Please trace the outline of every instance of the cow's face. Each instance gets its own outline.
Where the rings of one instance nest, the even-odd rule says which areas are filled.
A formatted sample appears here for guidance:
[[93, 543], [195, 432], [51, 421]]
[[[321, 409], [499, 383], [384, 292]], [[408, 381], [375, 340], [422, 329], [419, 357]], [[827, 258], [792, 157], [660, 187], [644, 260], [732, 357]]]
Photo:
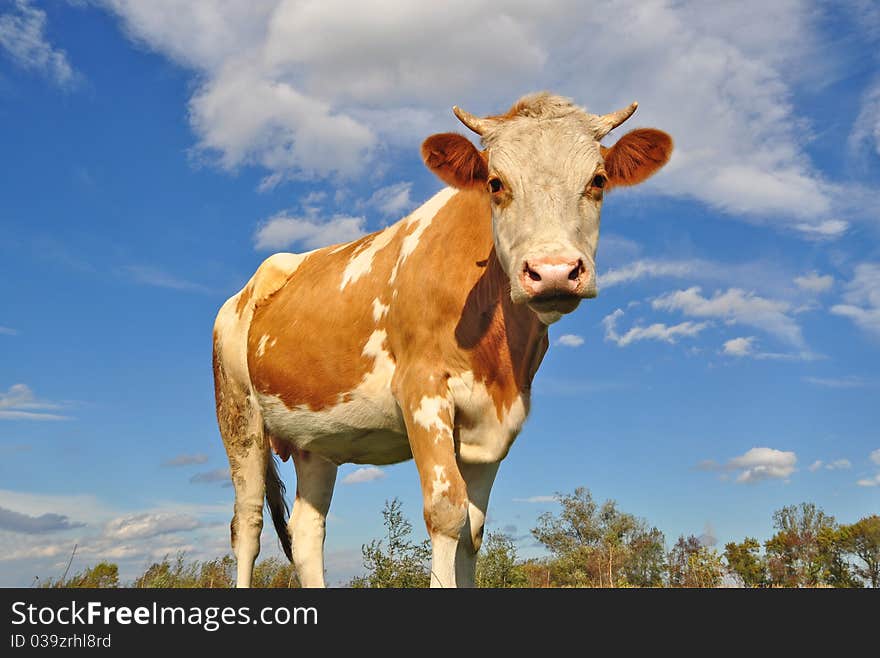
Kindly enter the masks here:
[[421, 147], [426, 164], [443, 180], [458, 188], [482, 188], [490, 198], [496, 254], [509, 279], [513, 303], [526, 303], [548, 325], [577, 307], [581, 299], [597, 296], [595, 263], [603, 195], [614, 186], [637, 184], [651, 175], [668, 161], [672, 148], [672, 138], [658, 130], [637, 130], [623, 136], [611, 149], [599, 145], [600, 138], [631, 115], [636, 105], [606, 116], [590, 115], [561, 97], [539, 94], [523, 98], [505, 115], [480, 119], [455, 107], [455, 114], [470, 128], [481, 135], [485, 150], [480, 153], [466, 137], [452, 133], [431, 136]]

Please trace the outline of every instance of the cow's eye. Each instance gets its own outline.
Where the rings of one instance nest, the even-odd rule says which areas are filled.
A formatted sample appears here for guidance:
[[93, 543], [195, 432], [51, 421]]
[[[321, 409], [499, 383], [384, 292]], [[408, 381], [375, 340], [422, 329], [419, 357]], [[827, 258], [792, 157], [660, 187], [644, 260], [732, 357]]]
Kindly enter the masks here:
[[605, 187], [607, 180], [606, 176], [602, 174], [596, 174], [593, 178], [591, 182], [591, 187], [602, 189]]
[[489, 178], [488, 185], [489, 189], [493, 194], [501, 192], [503, 188], [503, 184], [500, 178], [496, 177]]

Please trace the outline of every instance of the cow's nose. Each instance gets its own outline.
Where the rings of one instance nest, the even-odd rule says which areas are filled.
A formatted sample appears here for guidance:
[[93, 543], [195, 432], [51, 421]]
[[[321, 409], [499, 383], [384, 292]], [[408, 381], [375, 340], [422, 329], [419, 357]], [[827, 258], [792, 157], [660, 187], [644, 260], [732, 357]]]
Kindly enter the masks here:
[[521, 271], [520, 280], [523, 288], [530, 297], [554, 296], [559, 295], [575, 295], [581, 292], [582, 285], [589, 279], [589, 274], [583, 260], [579, 258], [550, 256], [525, 260]]

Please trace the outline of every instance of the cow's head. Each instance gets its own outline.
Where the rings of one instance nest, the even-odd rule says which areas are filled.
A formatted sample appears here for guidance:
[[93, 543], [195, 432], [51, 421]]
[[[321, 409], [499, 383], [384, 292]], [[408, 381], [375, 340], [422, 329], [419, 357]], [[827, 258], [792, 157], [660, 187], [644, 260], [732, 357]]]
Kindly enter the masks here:
[[513, 303], [528, 303], [546, 325], [575, 309], [583, 298], [596, 297], [595, 263], [603, 195], [614, 187], [638, 184], [660, 169], [671, 156], [672, 140], [666, 133], [652, 129], [639, 129], [622, 136], [610, 149], [600, 145], [598, 141], [632, 115], [638, 104], [603, 116], [591, 115], [564, 98], [543, 93], [523, 97], [504, 115], [479, 118], [456, 107], [452, 111], [469, 128], [480, 135], [485, 150], [480, 151], [464, 136], [450, 132], [431, 136], [422, 144], [422, 154], [427, 166], [445, 182], [460, 189], [480, 189], [490, 196], [495, 247], [499, 261], [509, 278]]

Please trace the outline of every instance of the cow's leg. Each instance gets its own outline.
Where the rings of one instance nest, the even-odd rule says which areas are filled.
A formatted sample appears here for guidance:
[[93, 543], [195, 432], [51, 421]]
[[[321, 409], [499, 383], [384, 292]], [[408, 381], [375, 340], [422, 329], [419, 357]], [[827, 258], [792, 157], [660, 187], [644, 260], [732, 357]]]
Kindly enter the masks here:
[[456, 587], [455, 558], [461, 533], [468, 516], [467, 488], [456, 461], [453, 438], [453, 404], [443, 395], [417, 395], [409, 398], [409, 403], [405, 405], [404, 416], [412, 452], [420, 477], [424, 507], [424, 517], [432, 545], [431, 587]]
[[456, 554], [456, 579], [458, 587], [473, 587], [475, 583], [475, 574], [477, 554], [481, 545], [490, 492], [499, 466], [498, 462], [482, 464], [467, 464], [459, 462], [459, 468], [467, 487], [468, 501], [468, 519], [462, 531]]
[[236, 558], [237, 570], [236, 587], [250, 588], [254, 564], [260, 550], [260, 535], [263, 525], [263, 508], [266, 492], [266, 472], [269, 456], [263, 433], [262, 416], [245, 394], [238, 396], [230, 394], [223, 405], [218, 405], [218, 415], [221, 419], [220, 427], [230, 466], [230, 473], [235, 492], [234, 513], [230, 527], [232, 548]]
[[292, 541], [293, 560], [302, 587], [324, 587], [323, 549], [325, 537], [326, 516], [329, 510], [337, 473], [337, 465], [315, 454], [305, 451], [295, 451], [293, 457], [297, 476], [296, 495], [288, 528]]

